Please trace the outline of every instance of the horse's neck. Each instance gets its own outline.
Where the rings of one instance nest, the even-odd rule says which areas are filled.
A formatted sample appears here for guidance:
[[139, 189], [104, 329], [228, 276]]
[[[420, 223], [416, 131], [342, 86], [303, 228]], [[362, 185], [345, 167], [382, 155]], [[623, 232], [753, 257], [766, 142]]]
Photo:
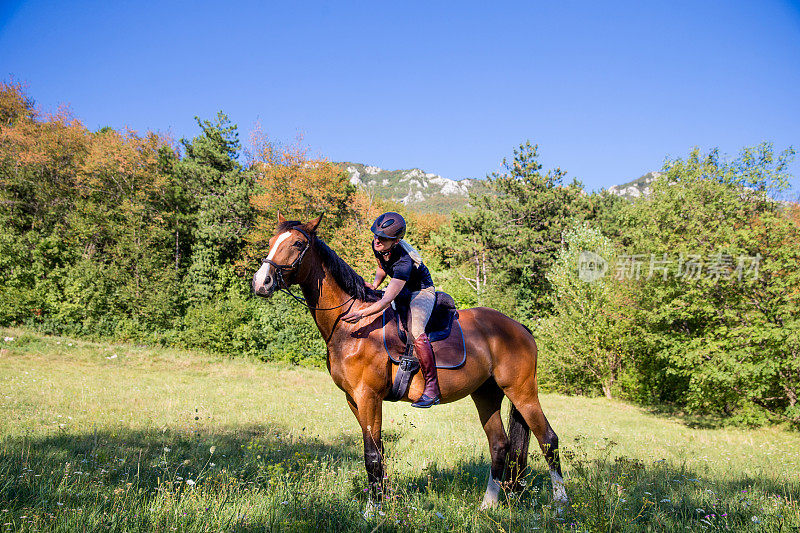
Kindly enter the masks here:
[[301, 289], [320, 332], [327, 343], [331, 338], [335, 327], [341, 327], [347, 324], [339, 321], [340, 316], [347, 313], [354, 302], [358, 303], [337, 284], [333, 277], [320, 262], [315, 261], [316, 267], [312, 269], [306, 280], [300, 284]]

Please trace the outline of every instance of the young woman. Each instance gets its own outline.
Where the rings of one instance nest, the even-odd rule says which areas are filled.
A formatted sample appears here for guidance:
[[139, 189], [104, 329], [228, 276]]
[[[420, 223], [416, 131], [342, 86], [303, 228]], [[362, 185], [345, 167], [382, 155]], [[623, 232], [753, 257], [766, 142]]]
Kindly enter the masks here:
[[435, 304], [435, 290], [430, 273], [419, 256], [403, 239], [406, 231], [406, 223], [402, 216], [394, 212], [387, 212], [378, 217], [370, 229], [374, 235], [372, 247], [378, 264], [373, 284], [365, 284], [376, 290], [387, 276], [392, 278], [385, 291], [383, 298], [360, 311], [353, 311], [342, 317], [343, 321], [354, 323], [364, 317], [383, 312], [397, 298], [411, 302], [407, 324], [425, 381], [425, 386], [422, 396], [411, 406], [425, 408], [439, 403], [440, 396], [434, 356], [425, 328]]

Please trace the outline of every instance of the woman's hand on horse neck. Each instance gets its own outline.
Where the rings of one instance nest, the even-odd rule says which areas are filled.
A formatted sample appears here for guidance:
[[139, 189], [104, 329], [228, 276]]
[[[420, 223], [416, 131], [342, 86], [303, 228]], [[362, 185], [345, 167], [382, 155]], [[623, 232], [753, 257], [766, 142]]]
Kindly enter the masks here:
[[365, 317], [384, 311], [401, 291], [406, 284], [406, 280], [392, 279], [387, 286], [383, 296], [380, 300], [371, 304], [366, 308], [359, 310], [352, 310], [341, 318], [344, 322], [354, 323]]

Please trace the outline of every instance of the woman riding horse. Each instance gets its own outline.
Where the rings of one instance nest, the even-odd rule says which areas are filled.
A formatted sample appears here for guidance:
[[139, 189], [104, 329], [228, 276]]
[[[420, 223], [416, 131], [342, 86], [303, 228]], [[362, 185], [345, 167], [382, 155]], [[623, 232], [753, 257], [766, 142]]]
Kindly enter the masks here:
[[419, 400], [412, 403], [412, 407], [427, 408], [440, 402], [440, 392], [437, 377], [435, 358], [425, 328], [435, 304], [436, 294], [430, 273], [417, 254], [414, 260], [402, 240], [406, 232], [406, 222], [400, 214], [388, 211], [377, 218], [371, 228], [373, 235], [372, 248], [378, 264], [373, 284], [365, 283], [368, 288], [377, 289], [388, 275], [392, 278], [382, 298], [365, 309], [352, 311], [341, 318], [344, 322], [355, 323], [363, 318], [383, 312], [395, 299], [409, 303], [408, 327], [425, 382], [425, 388]]
[[[381, 505], [384, 495], [383, 446], [381, 436], [383, 402], [399, 369], [388, 358], [385, 350], [383, 324], [380, 315], [364, 316], [368, 312], [377, 312], [376, 304], [386, 296], [369, 287], [359, 275], [315, 234], [322, 217], [309, 222], [289, 221], [279, 215], [277, 232], [270, 240], [269, 255], [254, 276], [252, 286], [255, 295], [268, 297], [278, 290], [286, 291], [309, 309], [327, 348], [327, 366], [334, 383], [344, 392], [347, 403], [361, 426], [369, 491], [367, 514]], [[539, 404], [536, 371], [537, 347], [531, 332], [521, 324], [491, 308], [460, 309], [458, 319], [463, 335], [466, 357], [461, 367], [440, 371], [438, 378], [442, 403], [453, 402], [470, 395], [477, 408], [480, 422], [488, 440], [491, 457], [490, 473], [482, 508], [498, 504], [504, 478], [514, 486], [526, 467], [529, 437], [533, 431], [549, 467], [554, 501], [565, 506], [568, 502], [560, 464], [557, 438]], [[426, 385], [421, 376], [415, 375], [402, 401], [419, 400]], [[500, 416], [504, 396], [512, 403], [507, 434]], [[303, 299], [291, 292], [292, 285], [300, 286]], [[349, 314], [353, 323], [342, 321]]]

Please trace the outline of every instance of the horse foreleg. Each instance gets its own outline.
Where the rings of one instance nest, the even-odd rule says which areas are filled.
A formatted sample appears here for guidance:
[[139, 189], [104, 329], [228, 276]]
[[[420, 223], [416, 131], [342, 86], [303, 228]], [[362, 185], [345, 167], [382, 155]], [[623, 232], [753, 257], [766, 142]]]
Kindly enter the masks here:
[[381, 509], [384, 494], [383, 485], [384, 477], [383, 454], [383, 447], [381, 437], [382, 411], [382, 400], [374, 395], [366, 393], [353, 398], [348, 395], [348, 404], [361, 425], [363, 437], [365, 466], [367, 472], [369, 495], [367, 506], [364, 514], [365, 518], [369, 518]]
[[481, 504], [481, 509], [492, 507], [499, 503], [500, 492], [502, 488], [501, 484], [507, 458], [509, 443], [501, 417], [501, 407], [504, 394], [492, 379], [491, 379], [474, 392], [471, 396], [477, 408], [481, 423], [488, 439], [491, 458], [491, 463], [487, 488]]

